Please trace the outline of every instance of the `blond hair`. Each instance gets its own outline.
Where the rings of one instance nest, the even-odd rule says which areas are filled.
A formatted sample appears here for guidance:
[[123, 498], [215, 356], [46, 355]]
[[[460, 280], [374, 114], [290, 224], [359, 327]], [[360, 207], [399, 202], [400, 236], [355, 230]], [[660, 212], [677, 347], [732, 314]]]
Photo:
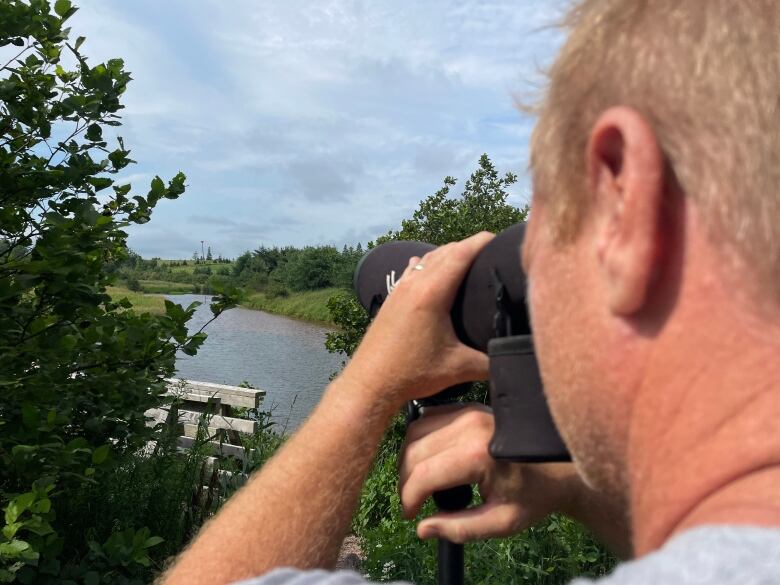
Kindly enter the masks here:
[[671, 171], [687, 196], [695, 202], [713, 240], [729, 244], [738, 257], [760, 278], [762, 288], [780, 289], [780, 2], [767, 0], [584, 0], [573, 7], [563, 23], [571, 34], [549, 72], [549, 83], [532, 139], [531, 163], [536, 189], [548, 203], [559, 237], [566, 239], [575, 236], [588, 199], [583, 187], [585, 150], [589, 131], [601, 112], [613, 105], [627, 105], [639, 111], [653, 126]]

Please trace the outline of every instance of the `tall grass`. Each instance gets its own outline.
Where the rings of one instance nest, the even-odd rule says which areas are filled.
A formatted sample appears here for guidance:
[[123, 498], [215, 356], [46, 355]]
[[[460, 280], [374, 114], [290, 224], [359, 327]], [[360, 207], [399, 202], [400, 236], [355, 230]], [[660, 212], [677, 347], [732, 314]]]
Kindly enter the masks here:
[[107, 291], [113, 301], [117, 302], [123, 298], [127, 298], [132, 303], [133, 307], [136, 312], [148, 312], [154, 314], [162, 314], [165, 312], [164, 295], [150, 295], [139, 292], [135, 292], [123, 287], [107, 287]]
[[263, 292], [252, 294], [245, 298], [242, 305], [248, 308], [261, 310], [295, 318], [327, 324], [332, 324], [330, 312], [327, 307], [327, 300], [341, 289], [335, 288], [327, 288], [312, 291], [292, 292], [285, 296], [273, 296]]
[[195, 290], [195, 285], [189, 283], [173, 282], [158, 280], [140, 280], [139, 283], [143, 292], [145, 293], [158, 294], [184, 294], [193, 293]]

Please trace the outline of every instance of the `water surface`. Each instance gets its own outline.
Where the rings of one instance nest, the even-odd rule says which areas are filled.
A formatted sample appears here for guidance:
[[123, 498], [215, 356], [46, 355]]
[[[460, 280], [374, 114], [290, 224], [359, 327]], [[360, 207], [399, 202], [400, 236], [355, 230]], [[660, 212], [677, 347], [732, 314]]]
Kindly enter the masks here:
[[[177, 359], [178, 376], [199, 381], [236, 385], [244, 381], [267, 392], [263, 408], [272, 410], [275, 421], [293, 431], [307, 417], [318, 401], [332, 373], [338, 371], [343, 357], [328, 353], [324, 346], [327, 328], [306, 322], [239, 307], [226, 312], [207, 327], [208, 337], [196, 356], [179, 355]], [[170, 295], [166, 297], [185, 306], [194, 301], [203, 302], [190, 322], [190, 331], [198, 330], [212, 315], [208, 306], [209, 298], [201, 295]]]

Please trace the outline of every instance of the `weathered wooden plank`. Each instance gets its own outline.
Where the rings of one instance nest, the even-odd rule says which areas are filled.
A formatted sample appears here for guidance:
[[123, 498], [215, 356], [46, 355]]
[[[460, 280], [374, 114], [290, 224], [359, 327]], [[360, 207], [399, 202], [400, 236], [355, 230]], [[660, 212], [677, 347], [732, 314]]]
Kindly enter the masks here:
[[257, 408], [260, 404], [265, 395], [265, 390], [243, 388], [219, 384], [188, 380], [168, 379], [169, 385], [168, 393], [176, 395], [187, 395], [188, 399], [190, 395], [202, 395], [219, 397], [224, 405], [252, 408]]
[[176, 393], [175, 396], [186, 402], [205, 403], [212, 404], [219, 407], [222, 403], [222, 396], [210, 395], [189, 391], [186, 392]]
[[[231, 430], [249, 434], [253, 434], [257, 431], [258, 425], [257, 421], [219, 415], [206, 415], [208, 419], [208, 424], [209, 428]], [[180, 409], [178, 415], [178, 422], [185, 423], [196, 426], [200, 423], [201, 418], [205, 414], [198, 412]], [[159, 408], [146, 411], [146, 415], [153, 418], [156, 423], [160, 422], [164, 423], [168, 421], [169, 409]]]
[[[212, 453], [224, 456], [230, 456], [245, 460], [247, 456], [245, 449], [241, 446], [226, 444], [228, 443], [220, 443], [213, 441], [208, 441], [208, 445]], [[177, 445], [181, 448], [186, 449], [190, 449], [195, 445], [196, 441], [194, 438], [188, 437], [179, 437], [177, 440]]]
[[[207, 416], [209, 428], [231, 430], [249, 434], [253, 434], [257, 431], [258, 425], [257, 421], [219, 415]], [[200, 413], [183, 410], [179, 412], [179, 421], [197, 426], [199, 424], [202, 414]]]

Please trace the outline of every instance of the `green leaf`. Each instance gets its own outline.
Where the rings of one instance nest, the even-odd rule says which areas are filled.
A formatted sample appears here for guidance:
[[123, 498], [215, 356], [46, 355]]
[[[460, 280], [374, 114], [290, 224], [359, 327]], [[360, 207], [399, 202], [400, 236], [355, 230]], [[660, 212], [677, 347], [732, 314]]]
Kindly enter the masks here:
[[5, 514], [5, 520], [6, 524], [11, 524], [17, 521], [18, 518], [28, 509], [35, 499], [35, 494], [32, 492], [27, 492], [11, 500], [6, 507]]
[[64, 351], [69, 352], [73, 350], [76, 345], [77, 341], [76, 337], [73, 335], [65, 335], [60, 338], [60, 346]]
[[2, 530], [2, 534], [7, 540], [11, 540], [14, 537], [20, 527], [24, 526], [22, 522], [14, 522], [5, 525]]
[[162, 196], [165, 192], [165, 186], [163, 180], [159, 176], [155, 176], [151, 183], [151, 187], [150, 192], [157, 196]]
[[55, 4], [54, 9], [58, 16], [63, 17], [71, 10], [72, 4], [70, 0], [57, 0]]
[[86, 180], [95, 188], [95, 191], [99, 191], [104, 189], [113, 185], [113, 180], [105, 177], [90, 177]]
[[30, 544], [24, 541], [20, 540], [12, 540], [11, 542], [5, 543], [0, 544], [0, 555], [4, 555], [12, 557], [17, 557], [23, 552], [30, 548]]
[[79, 36], [76, 41], [74, 47], [75, 50], [77, 51], [84, 42], [86, 40], [84, 36]]
[[94, 571], [89, 571], [84, 574], [84, 585], [99, 585], [100, 581], [100, 576], [98, 572]]
[[47, 514], [51, 509], [51, 500], [47, 498], [36, 501], [29, 509], [34, 513]]
[[27, 428], [34, 429], [38, 427], [40, 419], [39, 411], [38, 408], [29, 403], [22, 406], [22, 417], [23, 423]]
[[164, 542], [164, 538], [157, 536], [153, 536], [145, 540], [143, 547], [144, 548], [150, 548]]
[[94, 450], [92, 456], [92, 460], [93, 464], [98, 465], [102, 464], [108, 457], [110, 450], [110, 445], [103, 445]]
[[102, 140], [102, 129], [100, 125], [94, 123], [89, 125], [85, 136], [88, 140], [96, 142]]

